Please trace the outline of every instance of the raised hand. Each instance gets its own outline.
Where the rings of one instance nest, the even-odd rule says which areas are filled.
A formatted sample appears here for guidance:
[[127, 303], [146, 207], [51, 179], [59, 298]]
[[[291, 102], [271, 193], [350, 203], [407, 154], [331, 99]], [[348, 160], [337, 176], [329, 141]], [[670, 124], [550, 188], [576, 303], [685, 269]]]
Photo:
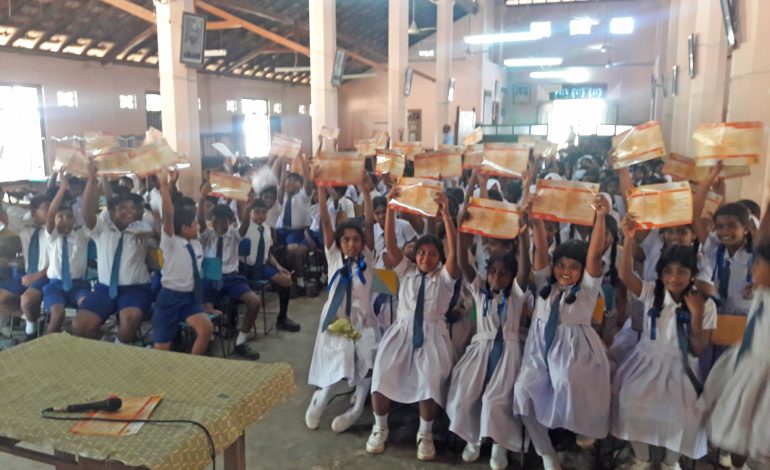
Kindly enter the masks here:
[[635, 215], [629, 212], [623, 219], [621, 223], [621, 227], [626, 240], [633, 239], [637, 231], [637, 219]]
[[605, 197], [601, 195], [597, 195], [594, 201], [594, 204], [597, 217], [601, 216], [602, 217], [608, 214], [611, 209], [609, 203]]

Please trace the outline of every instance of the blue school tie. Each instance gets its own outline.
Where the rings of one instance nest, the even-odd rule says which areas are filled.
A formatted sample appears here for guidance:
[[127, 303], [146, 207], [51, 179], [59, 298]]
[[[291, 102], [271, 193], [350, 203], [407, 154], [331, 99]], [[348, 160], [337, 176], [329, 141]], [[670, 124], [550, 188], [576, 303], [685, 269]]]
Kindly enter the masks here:
[[654, 341], [657, 335], [657, 319], [660, 318], [661, 310], [657, 308], [653, 307], [646, 313], [650, 318], [650, 339]]
[[121, 233], [119, 241], [114, 255], [111, 272], [109, 290], [109, 295], [111, 299], [117, 298], [118, 290], [120, 267], [122, 255], [124, 239], [124, 233]]
[[546, 367], [548, 367], [548, 355], [554, 340], [559, 322], [560, 303], [565, 291], [561, 291], [551, 305], [549, 316], [544, 329], [545, 349], [544, 356]]
[[[217, 240], [216, 251], [216, 258], [222, 261], [221, 266], [224, 262], [223, 257], [223, 237], [219, 236]], [[217, 290], [221, 289], [223, 284], [221, 279], [215, 282], [215, 286]]]
[[191, 244], [187, 242], [186, 248], [191, 258], [192, 264], [193, 275], [194, 283], [193, 290], [196, 303], [201, 303], [200, 274], [197, 261], [197, 257], [193, 248]]
[[264, 263], [265, 251], [264, 228], [264, 226], [259, 226], [258, 229], [260, 236], [259, 242], [258, 243], [256, 259], [255, 265], [255, 269], [261, 270]]
[[731, 273], [731, 263], [729, 260], [725, 260], [723, 264], [719, 269], [719, 290], [718, 290], [720, 299], [724, 302], [728, 299], [729, 293], [729, 285]]
[[40, 228], [36, 228], [33, 233], [30, 239], [30, 243], [28, 249], [28, 254], [27, 273], [30, 274], [36, 273], [38, 269], [40, 250], [39, 236]]
[[61, 277], [62, 287], [65, 292], [69, 292], [72, 287], [72, 281], [70, 268], [69, 255], [68, 250], [69, 252], [67, 237], [65, 234], [62, 239], [62, 249], [61, 272]]
[[421, 274], [421, 281], [418, 293], [413, 322], [413, 336], [412, 340], [413, 348], [417, 349], [422, 347], [424, 342], [424, 332], [423, 328], [425, 292], [425, 286], [426, 274]]
[[699, 397], [703, 391], [703, 386], [698, 377], [693, 370], [689, 362], [689, 340], [691, 333], [691, 313], [684, 307], [679, 307], [676, 311], [676, 320], [678, 344], [682, 357], [684, 369], [687, 376]]
[[504, 347], [503, 327], [507, 321], [507, 296], [503, 293], [501, 296], [501, 302], [497, 305], [498, 313], [499, 323], [493, 346], [488, 358], [485, 379], [485, 383], [488, 383], [492, 376], [502, 356]]
[[366, 280], [364, 274], [367, 266], [363, 258], [356, 260], [352, 258], [346, 258], [342, 267], [338, 269], [332, 277], [328, 287], [330, 289], [334, 285], [334, 281], [339, 278], [339, 280], [334, 291], [329, 308], [323, 320], [322, 331], [326, 331], [328, 327], [333, 321], [342, 303], [344, 297], [346, 301], [345, 310], [346, 317], [350, 317], [352, 305], [353, 269], [356, 264], [358, 268], [358, 278], [362, 285], [366, 285]]
[[744, 336], [736, 357], [736, 366], [745, 354], [751, 350], [752, 344], [757, 322], [764, 312], [764, 306], [763, 302], [760, 302], [750, 319], [744, 331]]
[[283, 229], [292, 229], [292, 199], [293, 195], [287, 195], [286, 197], [283, 217], [283, 221], [282, 225]]

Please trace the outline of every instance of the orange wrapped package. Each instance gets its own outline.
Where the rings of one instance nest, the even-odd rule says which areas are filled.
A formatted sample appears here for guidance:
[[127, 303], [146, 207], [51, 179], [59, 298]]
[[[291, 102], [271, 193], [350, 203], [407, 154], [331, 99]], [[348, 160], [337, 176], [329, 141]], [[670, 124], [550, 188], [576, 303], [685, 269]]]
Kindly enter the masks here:
[[161, 139], [137, 149], [133, 156], [132, 167], [135, 173], [141, 177], [144, 177], [158, 172], [165, 168], [174, 167], [185, 160], [170, 148], [165, 139]]
[[55, 172], [59, 172], [62, 168], [70, 175], [86, 178], [89, 174], [88, 165], [89, 165], [88, 158], [78, 149], [71, 147], [57, 147], [56, 150], [54, 164], [52, 170]]
[[120, 176], [135, 173], [135, 166], [133, 160], [134, 151], [129, 149], [122, 149], [100, 154], [94, 157], [98, 170], [99, 174], [107, 176]]
[[496, 176], [520, 178], [523, 173], [527, 170], [529, 162], [530, 147], [517, 144], [499, 143], [489, 143], [484, 145], [483, 159], [479, 167], [479, 172], [483, 174]]
[[380, 149], [377, 153], [376, 159], [375, 174], [379, 175], [388, 174], [396, 178], [403, 176], [406, 161], [405, 156], [396, 150], [384, 150]]
[[83, 136], [85, 143], [85, 151], [86, 155], [93, 156], [116, 151], [119, 146], [117, 136], [101, 133], [103, 132], [86, 132]]
[[252, 186], [250, 181], [242, 178], [219, 172], [212, 172], [209, 177], [209, 182], [211, 186], [211, 195], [244, 202], [248, 201], [250, 191]]
[[484, 154], [484, 146], [481, 144], [475, 144], [467, 147], [463, 154], [463, 168], [466, 169], [470, 168], [471, 169], [478, 168], [481, 164], [483, 160]]
[[373, 139], [361, 139], [354, 141], [354, 146], [359, 154], [367, 157], [372, 156], [376, 154], [377, 146], [377, 142]]
[[728, 123], [703, 124], [697, 127], [692, 136], [695, 152], [695, 160], [696, 166], [712, 166], [721, 160], [725, 166], [745, 166], [757, 163], [762, 152], [764, 136], [764, 125], [759, 122], [736, 122]]
[[599, 184], [558, 180], [545, 180], [541, 179], [536, 182], [536, 198], [532, 207], [532, 217], [553, 221], [569, 223], [588, 226], [593, 225], [595, 216], [594, 200], [599, 191]]
[[399, 196], [390, 200], [389, 207], [397, 211], [405, 212], [427, 217], [435, 217], [438, 211], [438, 206], [435, 201], [436, 195], [442, 191], [442, 187], [441, 183], [435, 180], [419, 178], [400, 177], [397, 186], [400, 192]]
[[292, 159], [296, 158], [299, 155], [301, 147], [301, 140], [281, 133], [275, 133], [273, 136], [269, 153], [274, 156], [280, 157], [284, 157]]
[[636, 215], [638, 227], [644, 229], [660, 228], [692, 224], [693, 215], [693, 198], [691, 188], [687, 181], [640, 186], [630, 190], [627, 195], [628, 212]]
[[709, 191], [701, 214], [701, 218], [712, 218], [717, 210], [721, 205], [724, 199], [723, 196], [713, 191]]
[[463, 145], [466, 146], [473, 145], [477, 144], [481, 142], [483, 138], [483, 131], [481, 127], [477, 127], [463, 139]]
[[512, 239], [517, 237], [520, 227], [520, 213], [517, 205], [502, 201], [478, 198], [471, 198], [465, 210], [471, 216], [462, 222], [460, 232], [478, 235], [489, 238], [506, 239]]
[[319, 172], [316, 176], [316, 184], [320, 186], [333, 186], [331, 187], [354, 185], [360, 184], [363, 178], [365, 171], [365, 159], [354, 152], [343, 153], [321, 152], [318, 159], [320, 165]]
[[[697, 166], [694, 159], [681, 155], [672, 153], [668, 158], [663, 168], [663, 173], [684, 180], [698, 182], [705, 180], [708, 176], [711, 167]], [[724, 166], [719, 176], [726, 179], [742, 177], [746, 176], [750, 174], [750, 166]]]
[[402, 154], [406, 156], [407, 160], [412, 161], [415, 155], [419, 154], [423, 152], [423, 148], [421, 142], [395, 142], [391, 148], [395, 150], [399, 150]]
[[414, 176], [418, 178], [428, 178], [437, 179], [458, 177], [462, 175], [462, 154], [459, 152], [432, 152], [416, 155], [414, 158]]
[[644, 124], [639, 125], [623, 133], [612, 138], [612, 165], [614, 169], [625, 168], [635, 164], [661, 157], [667, 154], [659, 121], [651, 121]]

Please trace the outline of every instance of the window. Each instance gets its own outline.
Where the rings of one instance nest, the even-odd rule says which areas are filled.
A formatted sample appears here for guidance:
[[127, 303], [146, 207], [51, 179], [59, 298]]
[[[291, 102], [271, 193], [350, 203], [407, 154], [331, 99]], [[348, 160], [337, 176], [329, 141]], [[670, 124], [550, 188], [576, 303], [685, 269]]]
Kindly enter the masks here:
[[146, 99], [146, 111], [151, 112], [162, 112], [162, 102], [161, 95], [157, 93], [146, 93], [145, 97]]
[[137, 109], [136, 96], [134, 95], [119, 95], [119, 103], [120, 109]]
[[226, 107], [227, 111], [235, 113], [236, 111], [237, 113], [237, 101], [235, 100], [227, 100], [226, 103]]
[[78, 106], [77, 99], [77, 91], [57, 91], [57, 106], [62, 107], [68, 107], [75, 108]]
[[304, 115], [307, 113], [307, 109], [305, 105], [299, 105], [298, 112], [300, 115]]
[[531, 22], [530, 27], [530, 32], [537, 34], [542, 37], [551, 37], [551, 21], [540, 21], [538, 22]]
[[43, 151], [43, 138], [41, 112], [42, 106], [38, 87], [22, 86], [6, 86], [0, 85], [0, 181], [8, 181], [45, 178], [45, 171]]
[[244, 144], [246, 155], [252, 157], [263, 157], [268, 155], [269, 151], [271, 138], [270, 133], [270, 123], [268, 113], [268, 101], [266, 100], [243, 98], [241, 101], [241, 111], [244, 116], [242, 129], [244, 140]]
[[590, 18], [578, 18], [570, 21], [570, 35], [590, 35], [591, 33], [592, 27], [598, 24], [597, 20]]
[[272, 108], [272, 113], [275, 114], [281, 114], [282, 112], [282, 104], [279, 102], [274, 102]]
[[633, 17], [619, 17], [611, 19], [610, 24], [610, 33], [616, 35], [624, 35], [633, 33], [635, 27], [635, 23]]

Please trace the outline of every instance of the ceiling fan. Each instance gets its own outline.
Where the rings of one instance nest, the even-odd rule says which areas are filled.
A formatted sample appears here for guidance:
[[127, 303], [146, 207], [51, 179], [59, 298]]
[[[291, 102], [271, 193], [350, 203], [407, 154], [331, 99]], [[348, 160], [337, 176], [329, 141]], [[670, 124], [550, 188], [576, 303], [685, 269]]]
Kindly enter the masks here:
[[436, 27], [426, 27], [422, 28], [418, 27], [416, 21], [415, 8], [416, 0], [412, 0], [412, 20], [407, 30], [409, 35], [415, 35], [420, 34], [426, 32], [431, 32], [436, 30]]

